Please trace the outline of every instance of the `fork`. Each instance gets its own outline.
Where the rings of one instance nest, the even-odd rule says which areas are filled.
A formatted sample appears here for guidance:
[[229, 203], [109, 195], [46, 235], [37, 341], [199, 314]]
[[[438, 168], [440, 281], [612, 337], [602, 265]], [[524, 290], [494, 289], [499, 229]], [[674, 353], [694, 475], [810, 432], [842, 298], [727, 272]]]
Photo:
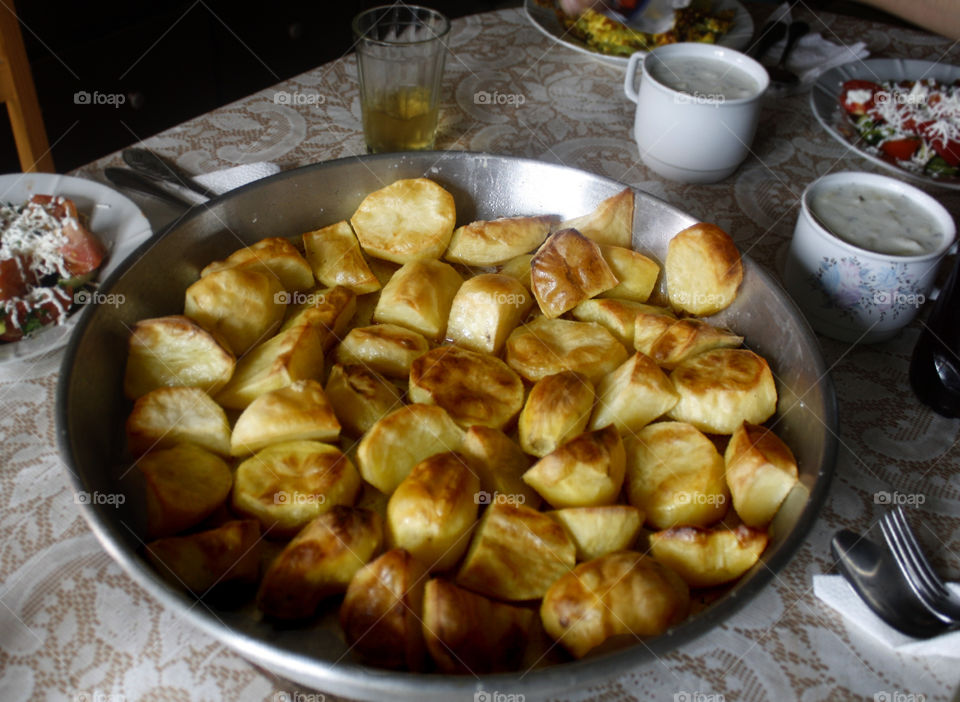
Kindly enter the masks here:
[[898, 506], [883, 515], [880, 521], [881, 529], [897, 563], [914, 592], [930, 612], [947, 624], [956, 625], [960, 624], [960, 597], [951, 592], [936, 573], [923, 553], [907, 521], [902, 507]]

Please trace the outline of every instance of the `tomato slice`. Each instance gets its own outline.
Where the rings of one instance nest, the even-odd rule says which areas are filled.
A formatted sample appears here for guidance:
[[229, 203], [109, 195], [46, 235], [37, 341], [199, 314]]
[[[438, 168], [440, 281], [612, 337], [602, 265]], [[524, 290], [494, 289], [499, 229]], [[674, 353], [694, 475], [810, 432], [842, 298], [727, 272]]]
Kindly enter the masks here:
[[943, 158], [949, 166], [954, 167], [960, 165], [960, 141], [952, 140], [945, 141], [938, 139], [932, 139], [930, 144], [939, 156]]
[[33, 307], [26, 300], [18, 300], [14, 303], [15, 309], [15, 317], [21, 326], [15, 326], [8, 323], [0, 334], [0, 341], [6, 342], [17, 341], [24, 336], [23, 324], [29, 327], [35, 324], [37, 328], [59, 323], [68, 313], [73, 301], [73, 289], [68, 287], [56, 287], [51, 289], [56, 300], [42, 303]]
[[16, 259], [12, 258], [0, 261], [0, 300], [7, 300], [24, 295], [27, 291], [27, 284], [20, 267]]
[[102, 242], [77, 221], [75, 226], [72, 222], [64, 226], [62, 230], [67, 239], [67, 243], [60, 248], [66, 267], [73, 276], [81, 276], [91, 272], [100, 266], [106, 254], [106, 250]]
[[894, 139], [883, 142], [880, 146], [881, 151], [892, 158], [899, 160], [909, 160], [920, 147], [921, 141], [917, 138], [908, 137], [906, 138]]
[[[881, 90], [881, 86], [874, 82], [862, 80], [850, 80], [843, 83], [840, 95], [840, 101], [845, 110], [852, 115], [863, 115], [874, 105], [874, 94]], [[869, 96], [861, 95], [865, 91], [869, 92]]]

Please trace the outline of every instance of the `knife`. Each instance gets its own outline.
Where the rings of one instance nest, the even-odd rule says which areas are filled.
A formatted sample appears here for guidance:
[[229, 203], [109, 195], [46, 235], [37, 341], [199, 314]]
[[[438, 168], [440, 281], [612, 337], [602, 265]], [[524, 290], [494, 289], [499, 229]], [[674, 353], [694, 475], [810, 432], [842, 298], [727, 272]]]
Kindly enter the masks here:
[[209, 199], [217, 197], [216, 193], [194, 181], [192, 176], [175, 164], [163, 158], [154, 152], [143, 148], [128, 148], [122, 151], [122, 159], [132, 169], [153, 178], [173, 183], [187, 188]]
[[188, 209], [196, 204], [166, 189], [155, 181], [142, 174], [132, 170], [107, 166], [104, 170], [105, 177], [116, 186], [146, 194], [160, 199], [177, 207]]

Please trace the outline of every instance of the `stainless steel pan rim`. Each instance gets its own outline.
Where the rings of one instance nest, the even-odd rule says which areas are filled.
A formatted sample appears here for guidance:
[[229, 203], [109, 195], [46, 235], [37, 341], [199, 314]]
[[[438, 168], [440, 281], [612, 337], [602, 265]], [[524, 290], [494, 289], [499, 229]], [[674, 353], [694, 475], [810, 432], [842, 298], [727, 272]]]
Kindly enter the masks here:
[[[269, 669], [302, 684], [338, 694], [365, 699], [468, 700], [478, 689], [524, 695], [529, 699], [610, 680], [638, 666], [648, 665], [720, 624], [764, 588], [802, 545], [825, 499], [835, 463], [837, 414], [835, 395], [815, 337], [803, 317], [777, 283], [746, 255], [744, 259], [749, 286], [790, 318], [783, 321], [803, 356], [803, 383], [798, 392], [785, 388], [794, 400], [785, 414], [805, 417], [802, 427], [822, 425], [813, 465], [803, 476], [809, 494], [799, 496], [789, 532], [770, 547], [759, 565], [718, 601], [664, 635], [618, 651], [533, 671], [475, 677], [391, 672], [348, 661], [322, 660], [294, 649], [265, 630], [245, 631], [235, 612], [215, 610], [162, 581], [137, 551], [134, 532], [106, 504], [82, 503], [82, 513], [104, 548], [137, 583], [159, 602], [214, 638]], [[455, 182], [464, 191], [478, 179], [487, 178], [495, 191], [488, 206], [502, 215], [517, 213], [496, 208], [509, 207], [511, 186], [533, 173], [538, 177], [528, 186], [547, 191], [552, 181], [571, 184], [562, 200], [575, 210], [560, 212], [567, 217], [587, 211], [577, 197], [595, 202], [625, 187], [617, 181], [570, 168], [529, 159], [465, 152], [421, 152], [353, 157], [306, 166], [250, 184], [190, 210], [141, 247], [101, 285], [104, 293], [133, 286], [124, 276], [145, 266], [155, 248], [187, 237], [191, 226], [215, 216], [221, 225], [194, 238], [200, 246], [227, 231], [239, 237], [224, 243], [237, 248], [245, 233], [250, 237], [287, 234], [259, 224], [246, 205], [261, 197], [266, 213], [286, 220], [293, 233], [306, 219], [280, 210], [270, 196], [285, 193], [297, 207], [309, 185], [329, 181], [333, 189], [352, 179], [377, 182], [418, 175]], [[105, 332], [119, 312], [95, 305], [83, 315], [65, 353], [57, 391], [56, 422], [59, 449], [75, 490], [91, 492], [111, 483], [112, 477], [96, 473], [92, 458], [98, 448], [110, 456], [100, 464], [118, 462], [123, 426], [111, 427], [94, 447], [86, 446], [97, 426], [77, 406], [101, 403], [108, 411], [123, 412], [124, 402], [107, 392], [92, 400], [100, 387], [86, 375], [121, 374], [123, 359], [117, 355], [117, 341]], [[638, 216], [652, 210], [685, 227], [696, 220], [654, 197], [637, 190]], [[90, 355], [103, 347], [119, 364], [91, 360]], [[229, 216], [236, 211], [254, 219], [236, 224]], [[336, 216], [326, 206], [309, 216]], [[539, 191], [535, 195], [558, 201], [557, 195]], [[357, 193], [373, 189], [358, 185]], [[173, 270], [181, 262], [167, 261]], [[816, 414], [808, 422], [805, 413]]]

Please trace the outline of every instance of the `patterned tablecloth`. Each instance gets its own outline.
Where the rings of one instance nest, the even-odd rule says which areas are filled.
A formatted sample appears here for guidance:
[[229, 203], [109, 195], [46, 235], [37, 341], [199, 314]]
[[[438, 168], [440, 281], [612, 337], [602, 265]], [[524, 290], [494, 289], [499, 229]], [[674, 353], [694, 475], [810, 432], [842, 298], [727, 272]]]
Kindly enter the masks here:
[[[960, 681], [958, 664], [939, 658], [918, 659], [887, 651], [813, 597], [812, 576], [832, 570], [828, 539], [840, 526], [879, 534], [880, 492], [923, 499], [925, 542], [939, 554], [936, 563], [947, 574], [960, 579], [960, 422], [939, 417], [920, 405], [908, 391], [907, 366], [919, 327], [916, 323], [887, 344], [857, 347], [821, 339], [840, 402], [839, 460], [828, 500], [808, 539], [789, 565], [746, 607], [713, 632], [654, 663], [592, 689], [568, 692], [567, 699], [746, 700], [952, 699]], [[0, 367], [0, 700], [196, 700], [321, 699], [251, 663], [190, 626], [143, 593], [104, 552], [82, 518], [55, 447], [53, 412], [59, 354]], [[631, 134], [634, 108], [622, 92], [622, 72], [553, 43], [530, 25], [520, 10], [507, 10], [455, 20], [449, 44], [438, 147], [519, 155], [586, 169], [634, 185], [730, 232], [742, 249], [774, 272], [791, 235], [803, 186], [820, 174], [845, 169], [874, 170], [872, 166], [831, 139], [813, 119], [806, 94], [766, 102], [753, 154], [733, 177], [717, 185], [683, 185], [664, 181], [641, 165]], [[364, 152], [355, 58], [348, 56], [145, 140], [145, 145], [171, 157], [188, 170], [204, 172], [248, 162], [273, 161], [287, 168]], [[814, 30], [835, 41], [865, 40], [873, 55], [958, 62], [958, 48], [943, 38], [848, 18], [810, 17]], [[101, 180], [102, 166], [120, 163], [116, 154], [79, 170], [79, 174]], [[156, 226], [170, 214], [140, 199]], [[934, 192], [957, 216], [960, 206], [956, 195]], [[770, 6], [756, 7], [758, 25]], [[481, 92], [506, 97], [478, 101]]]

